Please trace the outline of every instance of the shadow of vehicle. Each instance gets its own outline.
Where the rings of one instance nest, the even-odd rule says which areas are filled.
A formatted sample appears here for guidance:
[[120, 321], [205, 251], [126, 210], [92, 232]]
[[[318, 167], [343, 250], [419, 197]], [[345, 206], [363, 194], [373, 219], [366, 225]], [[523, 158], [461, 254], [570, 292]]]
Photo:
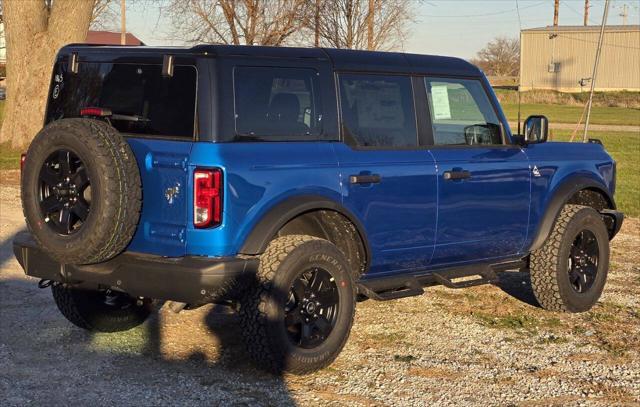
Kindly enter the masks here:
[[535, 297], [531, 286], [530, 273], [521, 271], [510, 271], [508, 272], [503, 272], [497, 273], [499, 277], [499, 281], [494, 284], [504, 292], [513, 297], [532, 306], [542, 308]]
[[50, 405], [87, 404], [146, 405], [295, 405], [283, 375], [264, 372], [254, 367], [245, 351], [237, 314], [228, 307], [209, 305], [193, 310], [186, 310], [177, 315], [165, 309], [153, 313], [143, 325], [128, 331], [110, 334], [88, 332], [74, 326], [59, 314], [49, 289], [39, 290], [35, 279], [22, 279], [12, 261], [12, 236], [0, 244], [0, 265], [4, 269], [0, 281], [0, 392], [3, 396], [3, 405], [46, 404]]

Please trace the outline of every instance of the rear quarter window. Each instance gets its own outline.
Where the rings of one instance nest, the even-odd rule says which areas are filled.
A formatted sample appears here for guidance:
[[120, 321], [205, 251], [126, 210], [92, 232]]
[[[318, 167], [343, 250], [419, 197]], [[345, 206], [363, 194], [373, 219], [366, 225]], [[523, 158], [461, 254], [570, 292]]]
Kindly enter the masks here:
[[54, 69], [53, 82], [51, 86], [47, 116], [47, 122], [64, 118], [80, 117], [80, 110], [87, 107], [97, 107], [110, 109], [113, 115], [109, 120], [116, 129], [123, 133], [142, 135], [175, 137], [192, 139], [194, 135], [196, 111], [197, 72], [195, 66], [175, 65], [173, 77], [165, 77], [161, 74], [162, 66], [153, 64], [97, 63], [80, 63], [76, 74], [67, 71], [67, 64], [57, 63]]
[[239, 66], [234, 68], [234, 102], [236, 138], [245, 141], [309, 141], [323, 138], [323, 119], [318, 80], [318, 73], [315, 69], [305, 68], [264, 67]]

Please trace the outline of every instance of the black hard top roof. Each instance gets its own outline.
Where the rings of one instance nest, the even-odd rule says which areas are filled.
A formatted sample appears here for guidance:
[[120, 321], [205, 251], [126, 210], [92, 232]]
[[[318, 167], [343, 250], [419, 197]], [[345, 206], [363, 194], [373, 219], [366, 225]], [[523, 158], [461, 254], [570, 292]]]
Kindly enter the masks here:
[[319, 48], [272, 47], [264, 46], [204, 45], [198, 45], [191, 47], [114, 46], [98, 46], [83, 44], [71, 44], [62, 48], [59, 53], [61, 56], [67, 53], [76, 52], [80, 55], [99, 54], [109, 54], [114, 57], [164, 55], [216, 56], [221, 57], [242, 56], [260, 58], [272, 58], [329, 60], [337, 71], [358, 71], [408, 73], [440, 75], [480, 76], [481, 72], [478, 68], [463, 59], [452, 57], [390, 52]]

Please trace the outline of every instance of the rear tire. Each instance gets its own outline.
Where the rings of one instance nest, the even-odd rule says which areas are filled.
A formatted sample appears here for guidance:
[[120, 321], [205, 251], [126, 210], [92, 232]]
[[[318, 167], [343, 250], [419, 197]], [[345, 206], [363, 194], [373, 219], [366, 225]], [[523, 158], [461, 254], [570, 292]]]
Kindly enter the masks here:
[[103, 262], [116, 256], [129, 244], [137, 227], [141, 205], [141, 182], [136, 160], [130, 147], [119, 132], [107, 123], [91, 119], [62, 119], [49, 124], [36, 135], [27, 152], [21, 183], [23, 210], [28, 227], [37, 242], [54, 259], [63, 264], [87, 264]]
[[129, 330], [143, 323], [148, 317], [152, 311], [153, 307], [152, 301], [148, 299], [137, 299], [122, 293], [105, 290], [86, 290], [60, 284], [53, 284], [52, 289], [53, 297], [58, 308], [64, 317], [75, 325], [86, 330], [100, 332], [116, 332]]
[[605, 225], [599, 213], [591, 207], [576, 205], [565, 205], [555, 222], [553, 230], [542, 248], [531, 253], [530, 260], [531, 281], [533, 292], [540, 305], [547, 310], [572, 313], [588, 311], [598, 300], [603, 290], [606, 281], [609, 264], [609, 236]]
[[340, 250], [333, 244], [323, 239], [301, 235], [290, 235], [274, 239], [262, 256], [256, 280], [251, 282], [241, 301], [240, 315], [244, 339], [251, 357], [262, 368], [277, 373], [285, 371], [296, 374], [307, 374], [323, 368], [332, 363], [341, 351], [347, 341], [353, 321], [355, 309], [355, 289], [348, 262]]

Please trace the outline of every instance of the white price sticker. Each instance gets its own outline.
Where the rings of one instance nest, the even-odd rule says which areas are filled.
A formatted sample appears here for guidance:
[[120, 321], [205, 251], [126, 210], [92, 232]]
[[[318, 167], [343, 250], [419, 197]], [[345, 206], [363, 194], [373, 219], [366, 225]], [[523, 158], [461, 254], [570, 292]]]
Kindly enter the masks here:
[[432, 86], [431, 89], [434, 119], [437, 120], [444, 120], [451, 119], [451, 114], [448, 93], [448, 89], [446, 85], [442, 86]]

